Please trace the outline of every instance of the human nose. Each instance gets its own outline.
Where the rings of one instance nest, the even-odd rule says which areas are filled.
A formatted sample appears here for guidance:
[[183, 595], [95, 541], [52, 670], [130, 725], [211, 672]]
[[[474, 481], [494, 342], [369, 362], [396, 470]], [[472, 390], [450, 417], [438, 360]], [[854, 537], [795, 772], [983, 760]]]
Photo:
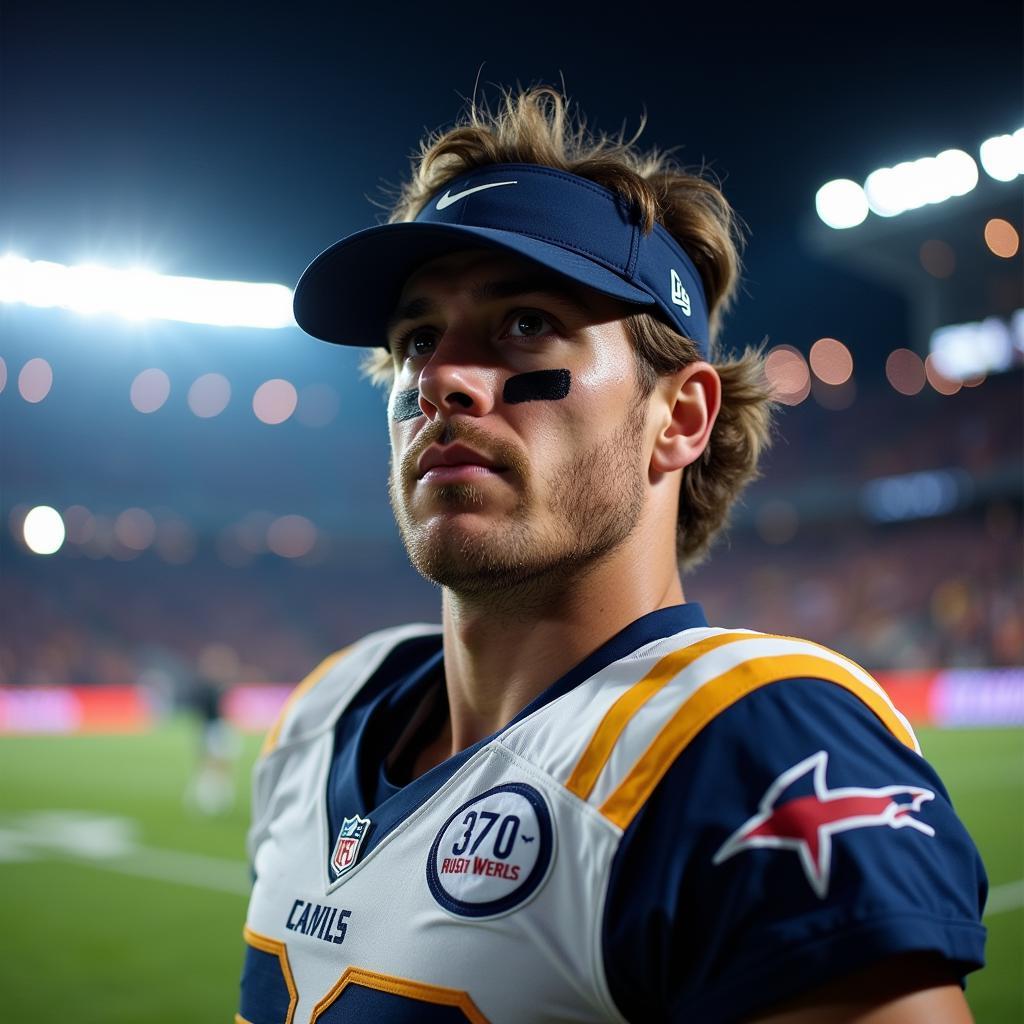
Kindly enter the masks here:
[[419, 374], [419, 406], [429, 420], [448, 417], [459, 413], [477, 416], [485, 415], [493, 409], [497, 371], [482, 364], [478, 355], [474, 355], [472, 346], [453, 332], [448, 332], [438, 341], [434, 351]]

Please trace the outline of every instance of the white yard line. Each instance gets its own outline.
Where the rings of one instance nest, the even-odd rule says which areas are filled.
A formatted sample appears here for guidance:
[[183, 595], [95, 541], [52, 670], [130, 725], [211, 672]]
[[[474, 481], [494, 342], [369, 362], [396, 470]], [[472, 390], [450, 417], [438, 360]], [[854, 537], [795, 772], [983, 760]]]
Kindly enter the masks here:
[[247, 895], [251, 887], [247, 865], [243, 862], [211, 857], [173, 850], [140, 847], [135, 854], [106, 860], [89, 859], [84, 861], [92, 866], [119, 873], [239, 895]]
[[0, 862], [23, 862], [55, 859], [68, 860], [109, 871], [238, 895], [246, 895], [252, 887], [245, 862], [183, 851], [142, 846], [137, 841], [138, 824], [128, 819], [71, 811], [43, 811], [27, 813], [5, 821], [0, 829]]
[[66, 850], [32, 851], [16, 859], [22, 862], [50, 859], [68, 860], [82, 865], [116, 873], [238, 895], [247, 895], [251, 888], [247, 865], [243, 862], [211, 857], [174, 850], [140, 847], [132, 854], [109, 857], [81, 856]]

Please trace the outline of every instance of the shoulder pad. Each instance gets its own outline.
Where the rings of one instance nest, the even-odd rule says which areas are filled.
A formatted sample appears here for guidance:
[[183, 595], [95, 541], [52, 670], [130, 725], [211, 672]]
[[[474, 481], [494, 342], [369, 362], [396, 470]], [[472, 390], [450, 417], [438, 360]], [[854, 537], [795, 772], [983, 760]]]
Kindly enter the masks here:
[[288, 697], [266, 736], [259, 757], [266, 757], [278, 748], [311, 735], [327, 727], [333, 727], [336, 714], [372, 675], [388, 655], [400, 644], [410, 639], [440, 632], [439, 625], [417, 624], [377, 631], [328, 656], [298, 684]]
[[[563, 699], [558, 730], [563, 737], [560, 759], [545, 766], [575, 795], [591, 804], [611, 823], [625, 830], [667, 771], [697, 735], [724, 710], [762, 686], [788, 679], [810, 678], [840, 686], [861, 700], [899, 741], [919, 754], [918, 743], [909, 724], [870, 674], [844, 656], [810, 641], [743, 630], [704, 628], [687, 630], [646, 647], [596, 674]], [[543, 723], [532, 742], [520, 734], [521, 753], [544, 764]]]

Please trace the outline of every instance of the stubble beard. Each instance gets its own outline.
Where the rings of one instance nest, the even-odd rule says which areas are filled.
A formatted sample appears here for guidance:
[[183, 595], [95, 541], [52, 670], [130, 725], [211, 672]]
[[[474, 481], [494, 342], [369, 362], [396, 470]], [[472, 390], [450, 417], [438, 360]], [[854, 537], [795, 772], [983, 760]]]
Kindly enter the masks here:
[[[513, 601], [520, 610], [556, 596], [593, 569], [631, 534], [640, 519], [646, 490], [641, 461], [645, 406], [638, 401], [613, 435], [556, 467], [545, 479], [543, 493], [549, 495], [550, 514], [540, 523], [535, 522], [537, 506], [522, 459], [516, 470], [520, 494], [515, 507], [487, 529], [471, 532], [420, 522], [410, 514], [408, 498], [399, 498], [394, 467], [389, 477], [389, 494], [398, 527], [413, 566], [427, 579], [461, 597], [503, 605]], [[468, 483], [435, 487], [433, 502], [452, 511], [470, 511], [484, 507], [486, 496], [481, 487]]]

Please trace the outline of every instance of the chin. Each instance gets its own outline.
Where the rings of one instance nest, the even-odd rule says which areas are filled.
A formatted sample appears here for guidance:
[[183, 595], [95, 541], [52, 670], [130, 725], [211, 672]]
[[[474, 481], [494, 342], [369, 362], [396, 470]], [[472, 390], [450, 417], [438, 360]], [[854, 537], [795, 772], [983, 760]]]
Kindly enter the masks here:
[[522, 528], [522, 524], [485, 525], [477, 521], [475, 530], [438, 517], [429, 529], [414, 530], [412, 536], [402, 533], [412, 565], [424, 578], [457, 594], [501, 600], [502, 594], [520, 601], [533, 589], [549, 590], [552, 583], [557, 590], [583, 569], [594, 552], [582, 552], [576, 540], [566, 537], [543, 536]]
[[507, 552], [507, 546], [494, 536], [495, 531], [479, 523], [474, 524], [463, 522], [468, 516], [450, 517], [435, 517], [430, 525], [414, 529], [402, 535], [411, 561], [420, 574], [438, 585], [458, 590], [469, 588], [473, 590], [493, 587], [506, 579], [513, 568], [503, 550]]

